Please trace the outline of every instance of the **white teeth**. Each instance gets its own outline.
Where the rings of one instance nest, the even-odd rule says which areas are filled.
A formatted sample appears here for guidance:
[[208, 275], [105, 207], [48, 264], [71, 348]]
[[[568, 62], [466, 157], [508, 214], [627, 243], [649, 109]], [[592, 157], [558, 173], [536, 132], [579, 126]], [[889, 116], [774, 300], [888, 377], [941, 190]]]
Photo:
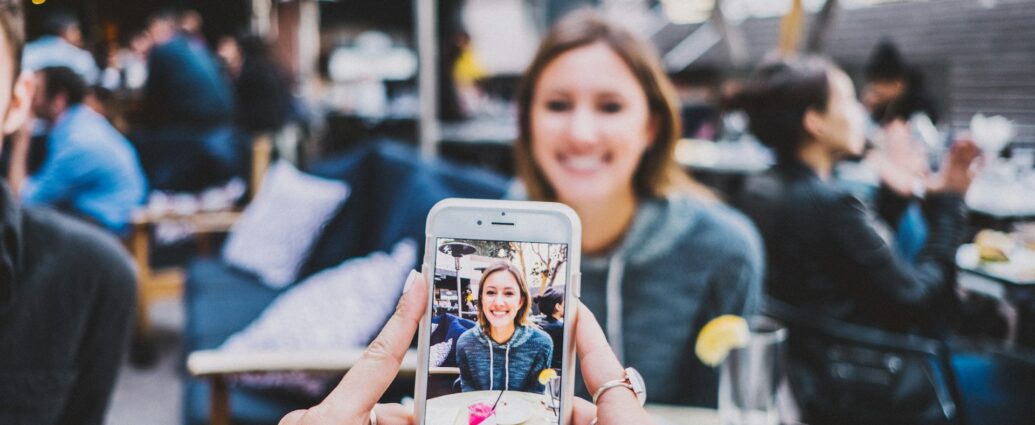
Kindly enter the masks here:
[[563, 162], [567, 167], [577, 171], [593, 171], [603, 166], [603, 159], [598, 155], [588, 156], [587, 154], [582, 156], [566, 156]]

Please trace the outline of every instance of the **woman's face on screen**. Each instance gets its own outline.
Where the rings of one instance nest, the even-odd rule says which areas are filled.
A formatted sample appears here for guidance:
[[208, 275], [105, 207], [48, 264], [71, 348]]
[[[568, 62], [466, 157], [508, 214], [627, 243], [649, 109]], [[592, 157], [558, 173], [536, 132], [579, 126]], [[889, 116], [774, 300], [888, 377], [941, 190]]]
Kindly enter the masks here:
[[522, 306], [522, 292], [514, 276], [506, 271], [499, 271], [489, 275], [482, 282], [480, 305], [487, 320], [493, 328], [504, 328], [508, 326], [514, 326], [515, 318]]

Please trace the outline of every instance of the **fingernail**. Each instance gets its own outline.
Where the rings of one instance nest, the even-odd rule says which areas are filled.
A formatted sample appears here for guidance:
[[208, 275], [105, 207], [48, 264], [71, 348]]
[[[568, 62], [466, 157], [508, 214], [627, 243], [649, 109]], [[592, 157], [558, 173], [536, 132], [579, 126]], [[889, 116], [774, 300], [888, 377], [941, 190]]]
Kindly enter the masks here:
[[407, 277], [405, 285], [403, 291], [404, 294], [408, 292], [414, 285], [414, 283], [418, 280], [419, 274], [416, 270], [411, 270]]

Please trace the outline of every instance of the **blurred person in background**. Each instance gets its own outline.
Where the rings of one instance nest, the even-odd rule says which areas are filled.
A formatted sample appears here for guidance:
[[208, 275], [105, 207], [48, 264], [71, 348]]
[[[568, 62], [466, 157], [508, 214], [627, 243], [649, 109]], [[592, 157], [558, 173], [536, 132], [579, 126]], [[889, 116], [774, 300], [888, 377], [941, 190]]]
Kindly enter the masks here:
[[723, 313], [747, 316], [756, 312], [764, 270], [760, 239], [748, 219], [717, 201], [712, 194], [691, 179], [673, 158], [676, 141], [681, 137], [678, 100], [654, 50], [630, 31], [589, 9], [567, 15], [548, 32], [527, 70], [517, 92], [519, 133], [515, 145], [516, 169], [529, 200], [562, 202], [575, 209], [582, 222], [581, 300], [601, 319], [612, 347], [620, 361], [641, 371], [652, 403], [717, 405], [718, 372], [689, 354], [703, 325]]
[[[94, 222], [117, 235], [128, 233], [132, 212], [145, 200], [146, 184], [134, 147], [104, 117], [82, 103], [88, 91], [85, 82], [68, 67], [50, 67], [36, 72], [37, 89], [32, 104], [33, 114], [45, 123], [48, 132], [46, 157], [38, 172], [26, 178], [13, 172], [26, 167], [11, 167], [10, 184], [27, 205], [47, 205]], [[15, 152], [27, 152], [16, 147]], [[14, 161], [25, 160], [15, 156]]]
[[923, 73], [906, 63], [899, 50], [891, 40], [883, 40], [876, 46], [869, 59], [865, 71], [866, 84], [863, 90], [862, 101], [874, 123], [884, 125], [897, 120], [908, 121], [925, 116], [930, 123], [937, 123], [939, 116], [930, 92], [928, 90]]
[[980, 152], [972, 141], [962, 141], [955, 144], [942, 166], [941, 172], [926, 181], [923, 207], [930, 234], [912, 264], [893, 248], [888, 224], [896, 224], [910, 200], [883, 185], [877, 196], [877, 215], [870, 212], [858, 198], [831, 182], [832, 169], [842, 158], [859, 155], [863, 152], [865, 116], [848, 75], [824, 58], [805, 58], [780, 61], [763, 65], [739, 96], [738, 104], [747, 112], [751, 132], [776, 153], [777, 163], [770, 171], [748, 179], [737, 205], [753, 219], [765, 239], [768, 264], [767, 294], [812, 314], [897, 332], [931, 332], [942, 326], [952, 305], [955, 283], [955, 254], [965, 235], [966, 209], [962, 197], [974, 177], [973, 165]]
[[560, 370], [563, 364], [563, 352], [564, 306], [563, 302], [564, 298], [564, 292], [563, 287], [549, 288], [542, 294], [536, 296], [535, 301], [540, 311], [544, 316], [538, 324], [540, 328], [548, 334], [553, 341], [554, 347], [553, 356], [550, 367], [555, 369]]
[[261, 36], [246, 34], [239, 37], [225, 36], [219, 39], [216, 52], [224, 73], [233, 85], [237, 108], [234, 121], [243, 145], [260, 137], [270, 137], [273, 142], [274, 153], [277, 157], [297, 164], [300, 156], [298, 141], [300, 137], [293, 130], [305, 129], [297, 127], [292, 128], [294, 124], [304, 124], [304, 107], [292, 91], [293, 84], [290, 74], [275, 58], [272, 45]]
[[[923, 179], [923, 198], [904, 196], [884, 184], [878, 190], [873, 210], [833, 179], [833, 168], [843, 158], [860, 155], [864, 148], [865, 113], [845, 72], [824, 58], [789, 58], [762, 65], [737, 98], [748, 115], [750, 132], [776, 152], [777, 163], [770, 171], [749, 178], [736, 204], [754, 220], [765, 240], [767, 259], [766, 287], [769, 297], [792, 307], [805, 319], [820, 326], [844, 323], [858, 325], [834, 335], [790, 332], [788, 351], [791, 366], [799, 371], [788, 376], [806, 423], [890, 423], [945, 423], [959, 418], [959, 403], [969, 422], [995, 412], [1019, 423], [1030, 423], [1032, 410], [1019, 394], [1030, 394], [1034, 375], [1030, 364], [1019, 366], [989, 352], [1011, 352], [1011, 346], [985, 338], [960, 338], [962, 331], [984, 316], [974, 313], [956, 280], [956, 252], [966, 236], [968, 214], [963, 198], [979, 168], [981, 152], [972, 140], [955, 141], [936, 173]], [[927, 236], [912, 262], [895, 249], [892, 229], [912, 202], [917, 202], [928, 226]], [[865, 374], [840, 374], [831, 370], [863, 368], [861, 357], [905, 360], [905, 366], [876, 366]], [[938, 340], [938, 361], [930, 357], [903, 359], [902, 355], [915, 356], [917, 344], [929, 344], [931, 339], [911, 339], [915, 334]], [[915, 367], [920, 361], [931, 366], [930, 370]], [[889, 377], [885, 382], [872, 380], [876, 376]], [[845, 418], [845, 411], [863, 416]], [[869, 333], [874, 328], [890, 333]]]
[[[130, 260], [116, 240], [98, 229], [55, 212], [19, 205], [4, 182], [0, 187], [0, 354], [0, 423], [47, 425], [102, 425], [129, 335], [135, 307], [136, 285]], [[20, 60], [24, 39], [21, 0], [0, 0], [0, 126], [5, 136], [24, 128], [32, 107], [34, 80], [31, 73], [20, 73]]]
[[[262, 37], [255, 35], [247, 35], [237, 39], [240, 53], [239, 68], [234, 81], [234, 89], [238, 108], [235, 123], [250, 136], [266, 132], [275, 132], [285, 125], [291, 117], [293, 97], [291, 90], [291, 82], [287, 73], [274, 59], [270, 46]], [[228, 57], [232, 62], [226, 62], [229, 71], [233, 70], [232, 57]]]
[[173, 11], [162, 11], [149, 20], [148, 32], [154, 43], [148, 57], [148, 77], [144, 90], [142, 130], [131, 138], [137, 145], [142, 164], [153, 189], [171, 191], [196, 192], [221, 184], [234, 177], [243, 176], [247, 159], [246, 150], [238, 141], [233, 130], [235, 103], [229, 82], [220, 71], [217, 60], [207, 49], [190, 42], [187, 36], [181, 33], [177, 24], [179, 15]]
[[152, 46], [152, 39], [146, 31], [141, 30], [131, 34], [124, 46], [109, 55], [107, 65], [103, 71], [100, 84], [105, 88], [112, 91], [123, 90], [135, 91], [142, 89], [147, 79], [147, 56]]
[[[896, 222], [888, 223], [894, 234], [894, 249], [906, 261], [915, 262], [925, 243], [929, 230], [923, 211], [924, 182], [931, 177], [932, 167], [944, 153], [944, 142], [935, 125], [938, 121], [939, 114], [923, 73], [917, 68], [907, 62], [892, 40], [884, 40], [879, 43], [871, 54], [865, 69], [866, 83], [862, 91], [861, 100], [871, 120], [866, 134], [874, 149], [867, 153], [865, 163], [876, 171], [882, 186], [897, 197], [908, 200], [908, 204]], [[1009, 307], [988, 296], [975, 293], [961, 293], [962, 304], [953, 325], [955, 332], [971, 335], [1004, 336], [1008, 333], [1006, 316], [1012, 315]]]
[[[861, 98], [871, 120], [866, 133], [875, 150], [867, 153], [866, 164], [874, 168], [885, 187], [906, 198], [923, 195], [923, 180], [927, 178], [931, 170], [928, 160], [928, 152], [940, 153], [941, 142], [936, 125], [938, 114], [921, 72], [907, 64], [896, 46], [887, 39], [878, 44], [868, 60], [865, 72], [866, 81]], [[910, 261], [914, 261], [921, 248], [927, 235], [927, 227], [919, 204], [914, 202], [905, 211], [899, 223], [893, 223], [896, 231], [895, 246], [898, 252]]]
[[203, 21], [201, 14], [194, 10], [186, 9], [179, 14], [177, 24], [181, 33], [195, 48], [204, 49], [207, 45], [202, 31]]
[[82, 33], [78, 19], [72, 12], [62, 9], [57, 9], [47, 13], [44, 23], [44, 35], [26, 45], [23, 55], [22, 64], [24, 70], [35, 71], [48, 67], [65, 66], [76, 72], [89, 85], [97, 84], [100, 71], [92, 54], [83, 48]]
[[215, 53], [219, 60], [224, 73], [230, 81], [236, 81], [240, 74], [243, 63], [243, 55], [241, 51], [241, 47], [237, 40], [237, 38], [231, 35], [224, 35], [217, 41], [216, 46]]

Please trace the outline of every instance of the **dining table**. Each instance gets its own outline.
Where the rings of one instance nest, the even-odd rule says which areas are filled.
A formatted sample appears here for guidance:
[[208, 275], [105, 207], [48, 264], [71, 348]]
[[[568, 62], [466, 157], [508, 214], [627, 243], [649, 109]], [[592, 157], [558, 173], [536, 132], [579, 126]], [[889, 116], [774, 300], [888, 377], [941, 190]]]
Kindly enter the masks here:
[[[500, 419], [497, 423], [501, 425], [548, 425], [557, 423], [557, 416], [548, 397], [544, 394], [513, 391], [504, 394], [497, 409], [502, 412]], [[492, 405], [500, 394], [498, 391], [473, 391], [451, 394], [430, 399], [427, 403], [427, 425], [468, 425], [468, 406], [480, 402]], [[719, 415], [715, 409], [668, 405], [647, 404], [646, 409], [658, 425], [720, 425]]]
[[1010, 251], [1008, 261], [986, 261], [981, 258], [978, 245], [970, 243], [958, 247], [955, 264], [959, 270], [958, 283], [961, 288], [969, 292], [979, 293], [997, 300], [1000, 312], [1006, 326], [1005, 340], [1010, 344], [1020, 344], [1027, 347], [1035, 347], [1035, 312], [1031, 307], [1035, 298], [1035, 251], [1029, 247], [1019, 246]]

